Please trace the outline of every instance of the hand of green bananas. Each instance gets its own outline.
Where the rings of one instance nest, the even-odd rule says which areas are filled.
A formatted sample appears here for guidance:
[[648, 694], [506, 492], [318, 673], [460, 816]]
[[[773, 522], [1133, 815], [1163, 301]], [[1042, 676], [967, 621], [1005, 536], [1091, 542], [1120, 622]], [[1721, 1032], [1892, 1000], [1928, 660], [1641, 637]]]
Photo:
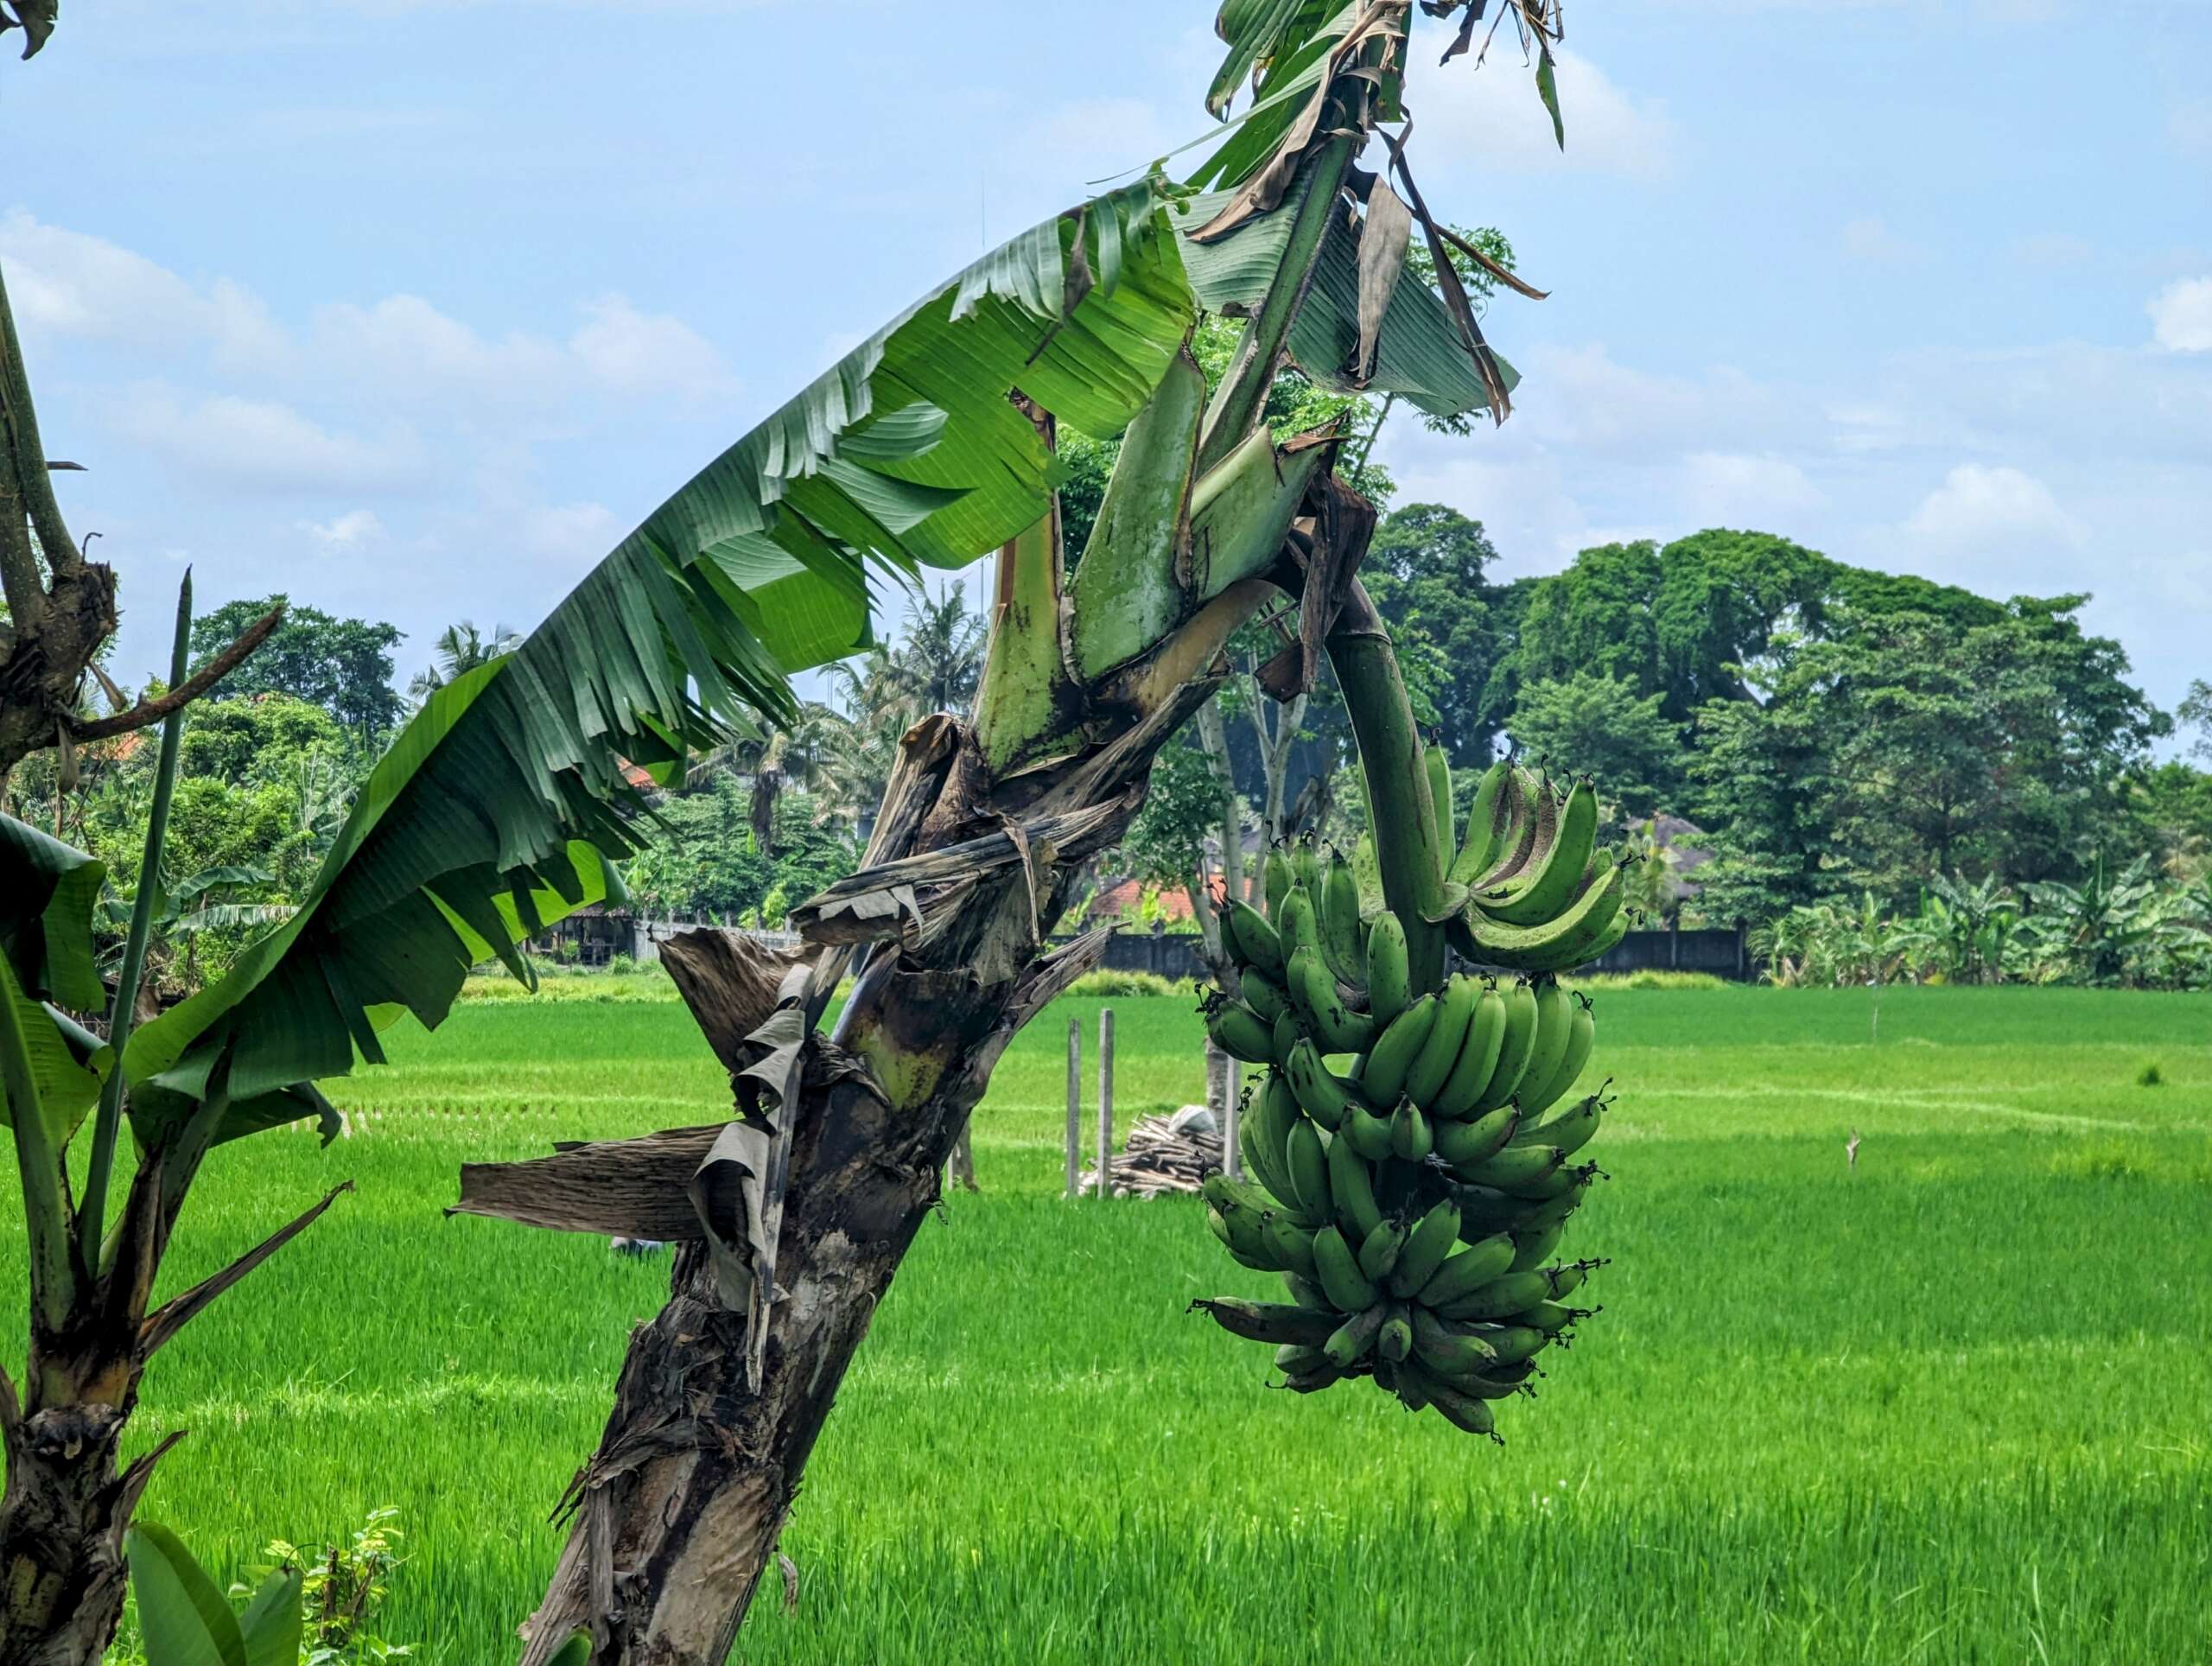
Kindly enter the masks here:
[[[1240, 1145], [1251, 1182], [1211, 1174], [1203, 1185], [1210, 1227], [1240, 1263], [1283, 1274], [1290, 1300], [1275, 1304], [1225, 1299], [1194, 1303], [1236, 1335], [1275, 1345], [1287, 1387], [1305, 1392], [1369, 1375], [1415, 1410], [1432, 1406], [1462, 1429], [1495, 1434], [1489, 1402], [1533, 1388], [1534, 1357], [1589, 1311], [1562, 1305], [1599, 1262], [1547, 1264], [1599, 1168], [1570, 1160], [1595, 1133], [1608, 1103], [1601, 1091], [1562, 1104], [1586, 1070], [1595, 1040], [1592, 1005], [1542, 972], [1501, 990], [1494, 978], [1453, 973], [1433, 992], [1408, 988], [1405, 932], [1389, 912], [1364, 919], [1348, 863], [1304, 846], [1270, 853], [1264, 873], [1268, 913], [1232, 901], [1226, 925], [1243, 999], [1210, 995], [1206, 1015], [1214, 1040], [1237, 1059], [1268, 1068], [1255, 1096], [1249, 1094]], [[1517, 918], [1497, 929], [1526, 932], [1534, 909], [1581, 901], [1554, 862], [1586, 865], [1596, 813], [1581, 785], [1539, 839], [1530, 795], [1493, 771], [1475, 808], [1488, 843], [1512, 845], [1503, 855], [1462, 857], [1478, 881], [1466, 908], [1512, 907]], [[1331, 1061], [1355, 1055], [1343, 1075]]]

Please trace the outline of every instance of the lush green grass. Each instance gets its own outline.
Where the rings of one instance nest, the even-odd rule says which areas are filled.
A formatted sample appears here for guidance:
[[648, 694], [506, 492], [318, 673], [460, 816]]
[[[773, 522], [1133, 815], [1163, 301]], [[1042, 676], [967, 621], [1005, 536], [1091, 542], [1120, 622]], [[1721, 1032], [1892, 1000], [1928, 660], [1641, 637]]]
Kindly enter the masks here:
[[[785, 1542], [804, 1577], [795, 1616], [764, 1601], [745, 1633], [746, 1658], [792, 1663], [1215, 1660], [1296, 1663], [2044, 1663], [2045, 1666], [2206, 1659], [2212, 1468], [2212, 1007], [2202, 999], [2060, 990], [1904, 990], [1868, 991], [1606, 993], [1598, 1056], [1622, 1097], [1598, 1149], [1611, 1170], [1571, 1243], [1615, 1258], [1593, 1288], [1605, 1309], [1529, 1402], [1509, 1404], [1504, 1449], [1404, 1415], [1364, 1383], [1300, 1399], [1264, 1388], [1266, 1353], [1181, 1312], [1193, 1294], [1260, 1289], [1178, 1201], [1069, 1205], [1058, 1198], [1067, 1018], [1081, 1021], [1091, 1080], [1098, 1001], [1064, 1002], [1009, 1051], [977, 1125], [983, 1198], [957, 1198], [922, 1237], [847, 1384]], [[727, 1088], [678, 1005], [470, 1005], [437, 1037], [399, 1037], [395, 1067], [341, 1085], [357, 1132], [325, 1153], [306, 1134], [262, 1137], [219, 1152], [185, 1223], [171, 1281], [198, 1277], [342, 1175], [362, 1187], [156, 1362], [137, 1438], [186, 1425], [145, 1505], [226, 1569], [267, 1536], [336, 1534], [375, 1504], [399, 1504], [414, 1559], [397, 1576], [389, 1630], [442, 1663], [500, 1661], [557, 1543], [543, 1517], [596, 1433], [628, 1326], [658, 1307], [665, 1264], [616, 1261], [598, 1243], [440, 1214], [462, 1159], [531, 1155], [556, 1138], [638, 1131], [714, 1115]], [[1122, 1116], [1196, 1097], [1199, 1033], [1185, 998], [1116, 1000]], [[19, 1234], [0, 1269], [20, 1289]]]

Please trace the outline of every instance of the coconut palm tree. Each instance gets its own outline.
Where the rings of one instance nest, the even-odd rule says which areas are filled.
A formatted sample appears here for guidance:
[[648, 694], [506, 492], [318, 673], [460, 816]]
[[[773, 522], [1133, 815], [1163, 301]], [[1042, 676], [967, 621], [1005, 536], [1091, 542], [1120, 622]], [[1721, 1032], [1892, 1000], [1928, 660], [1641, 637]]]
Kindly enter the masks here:
[[410, 679], [408, 693], [418, 703], [433, 692], [474, 670], [513, 651], [522, 641], [519, 634], [504, 625], [495, 624], [487, 631], [465, 618], [445, 627], [434, 640], [435, 662]]

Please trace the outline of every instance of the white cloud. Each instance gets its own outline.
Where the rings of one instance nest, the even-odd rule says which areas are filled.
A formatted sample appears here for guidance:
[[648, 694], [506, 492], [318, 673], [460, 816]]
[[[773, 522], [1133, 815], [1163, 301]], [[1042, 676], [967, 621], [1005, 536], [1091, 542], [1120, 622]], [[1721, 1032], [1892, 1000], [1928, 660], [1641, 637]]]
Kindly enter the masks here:
[[2156, 340], [2161, 347], [2176, 353], [2212, 352], [2212, 277], [2174, 281], [2148, 304]]
[[1407, 73], [1406, 103], [1415, 116], [1415, 148], [1408, 153], [1417, 171], [1423, 157], [1475, 157], [1484, 168], [1584, 169], [1645, 179], [1669, 175], [1678, 161], [1681, 137], [1661, 101], [1635, 99], [1578, 53], [1562, 48], [1556, 55], [1556, 84], [1567, 136], [1564, 151], [1557, 144], [1550, 119], [1513, 51], [1500, 45], [1478, 71], [1464, 56], [1440, 67], [1433, 52], [1415, 49]]
[[620, 294], [605, 296], [586, 305], [586, 322], [569, 338], [569, 353], [594, 384], [614, 393], [689, 402], [703, 400], [732, 391], [735, 383], [713, 346], [680, 321], [670, 315], [640, 314]]
[[297, 529], [326, 550], [335, 551], [357, 548], [380, 538], [385, 529], [373, 512], [362, 507], [344, 513], [324, 524], [305, 519], [296, 523]]
[[515, 529], [520, 548], [530, 554], [562, 560], [603, 556], [618, 541], [623, 530], [610, 510], [598, 502], [586, 501], [563, 506], [534, 507], [523, 511], [516, 519]]
[[1827, 499], [1799, 465], [1775, 456], [1706, 452], [1694, 453], [1685, 460], [1679, 496], [1690, 523], [1697, 526], [1764, 525], [1788, 515], [1821, 507]]
[[1926, 552], [1964, 556], [1989, 556], [2013, 560], [2057, 548], [2073, 548], [2082, 543], [2083, 529], [2061, 506], [2044, 482], [2013, 467], [1963, 464], [1951, 469], [1940, 486], [1928, 495], [1904, 524], [1906, 540]]
[[402, 493], [419, 487], [427, 474], [422, 444], [413, 431], [401, 425], [376, 438], [327, 429], [287, 404], [226, 395], [202, 397], [188, 407], [172, 390], [154, 383], [132, 389], [112, 411], [112, 423], [123, 438], [154, 451], [197, 480], [251, 493], [276, 494]]
[[18, 210], [0, 221], [0, 258], [6, 260], [14, 310], [27, 332], [171, 350], [183, 345], [204, 345], [226, 366], [236, 368], [265, 367], [281, 360], [285, 352], [284, 336], [257, 297], [226, 279], [198, 287], [154, 261], [99, 237], [47, 225]]
[[1857, 217], [1844, 226], [1840, 238], [1846, 253], [1853, 259], [1878, 263], [1901, 262], [1915, 258], [1918, 251], [1914, 245], [1895, 233], [1879, 216]]

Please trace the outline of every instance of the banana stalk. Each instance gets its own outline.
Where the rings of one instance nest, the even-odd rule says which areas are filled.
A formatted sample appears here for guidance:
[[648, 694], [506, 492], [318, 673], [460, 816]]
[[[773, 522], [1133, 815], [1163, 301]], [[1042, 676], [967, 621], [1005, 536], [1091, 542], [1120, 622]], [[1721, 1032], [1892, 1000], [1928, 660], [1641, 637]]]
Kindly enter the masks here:
[[1450, 855], [1440, 849], [1424, 751], [1387, 631], [1362, 586], [1355, 581], [1326, 645], [1359, 745], [1362, 771], [1372, 811], [1371, 824], [1385, 901], [1406, 932], [1410, 986], [1418, 989], [1433, 989], [1441, 981], [1445, 952], [1443, 876]]

